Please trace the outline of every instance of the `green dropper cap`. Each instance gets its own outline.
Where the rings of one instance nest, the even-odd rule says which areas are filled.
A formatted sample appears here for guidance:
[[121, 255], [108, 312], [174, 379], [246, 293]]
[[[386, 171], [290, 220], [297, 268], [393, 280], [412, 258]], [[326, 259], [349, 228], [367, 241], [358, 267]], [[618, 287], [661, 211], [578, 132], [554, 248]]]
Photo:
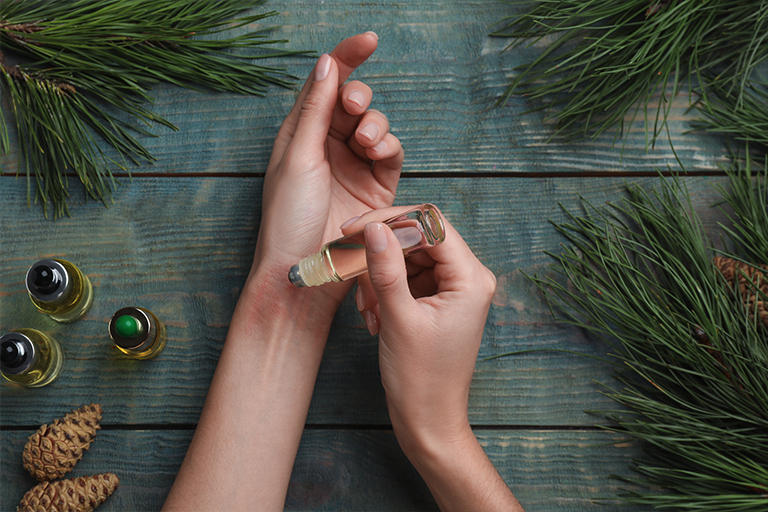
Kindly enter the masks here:
[[115, 321], [115, 330], [118, 335], [124, 338], [128, 338], [128, 339], [137, 337], [141, 332], [141, 324], [138, 319], [130, 315], [122, 315]]

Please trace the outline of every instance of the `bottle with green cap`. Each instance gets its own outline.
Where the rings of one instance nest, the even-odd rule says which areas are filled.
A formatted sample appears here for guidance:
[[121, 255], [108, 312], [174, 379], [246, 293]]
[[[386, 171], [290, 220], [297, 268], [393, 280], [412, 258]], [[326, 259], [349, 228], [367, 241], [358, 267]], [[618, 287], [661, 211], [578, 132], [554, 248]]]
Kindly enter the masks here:
[[138, 359], [149, 359], [158, 355], [165, 348], [166, 338], [166, 330], [164, 324], [149, 310], [139, 307], [126, 307], [117, 311], [112, 317], [109, 323], [109, 334], [118, 349], [130, 357]]
[[60, 346], [53, 337], [34, 329], [16, 329], [18, 330], [0, 336], [0, 372], [5, 379], [15, 384], [30, 387], [40, 387], [50, 383], [58, 376], [63, 365], [63, 356]]
[[90, 280], [71, 262], [61, 259], [44, 259], [37, 262], [28, 269], [25, 282], [30, 298], [40, 312], [48, 315], [54, 320], [64, 323], [74, 322], [83, 316], [91, 306], [93, 299], [93, 290]]

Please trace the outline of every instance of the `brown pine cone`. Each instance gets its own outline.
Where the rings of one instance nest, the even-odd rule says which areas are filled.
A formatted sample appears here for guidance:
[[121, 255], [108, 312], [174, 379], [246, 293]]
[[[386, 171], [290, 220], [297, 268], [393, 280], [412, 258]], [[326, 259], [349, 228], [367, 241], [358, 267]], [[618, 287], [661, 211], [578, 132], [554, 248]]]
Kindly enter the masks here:
[[114, 473], [106, 473], [97, 475], [62, 480], [54, 482], [44, 482], [37, 485], [27, 492], [22, 499], [16, 512], [90, 512], [100, 505], [112, 494], [119, 484], [119, 478]]
[[71, 412], [61, 419], [57, 419], [50, 425], [43, 425], [29, 439], [24, 448], [23, 455], [23, 466], [39, 481], [58, 479], [69, 472], [81, 458], [95, 437], [102, 415], [101, 405], [92, 403]]
[[715, 257], [713, 261], [715, 265], [720, 271], [730, 286], [733, 287], [737, 277], [738, 279], [738, 288], [745, 306], [749, 312], [750, 316], [757, 310], [757, 314], [764, 326], [768, 327], [768, 306], [754, 291], [755, 286], [764, 293], [768, 295], [768, 265], [755, 265], [766, 272], [762, 272], [755, 267], [727, 257]]

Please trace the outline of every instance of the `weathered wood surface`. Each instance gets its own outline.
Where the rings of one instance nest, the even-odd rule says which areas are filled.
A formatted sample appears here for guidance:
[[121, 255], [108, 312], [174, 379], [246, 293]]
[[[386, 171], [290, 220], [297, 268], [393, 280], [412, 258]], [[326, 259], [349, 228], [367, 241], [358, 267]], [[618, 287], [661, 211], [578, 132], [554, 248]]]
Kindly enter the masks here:
[[[343, 0], [272, 0], [267, 7], [283, 13], [265, 25], [280, 24], [270, 35], [290, 40], [289, 48], [326, 52], [348, 36], [373, 29], [380, 35], [380, 46], [373, 56], [352, 76], [371, 85], [375, 93], [373, 107], [389, 115], [393, 133], [401, 139], [406, 152], [405, 172], [497, 173], [502, 172], [528, 173], [645, 171], [677, 165], [665, 135], [649, 153], [641, 121], [635, 122], [622, 151], [621, 142], [613, 149], [614, 131], [586, 142], [545, 144], [555, 131], [553, 123], [543, 123], [543, 112], [524, 113], [543, 104], [514, 96], [503, 109], [494, 106], [516, 72], [514, 68], [530, 61], [546, 42], [501, 53], [510, 40], [488, 37], [492, 25], [518, 8], [496, 0], [427, 0], [402, 2]], [[137, 173], [205, 173], [264, 172], [276, 131], [294, 101], [297, 91], [271, 88], [266, 98], [189, 91], [173, 86], [158, 86], [154, 90], [157, 111], [179, 127], [178, 133], [162, 127], [155, 129], [160, 138], [140, 138], [159, 160], [133, 171]], [[683, 134], [689, 127], [685, 113], [689, 97], [679, 97], [670, 116], [671, 139], [687, 170], [715, 170], [725, 155], [725, 146], [711, 135]], [[294, 76], [306, 77], [314, 64], [315, 58], [295, 57], [270, 63], [287, 68]], [[15, 173], [18, 165], [18, 145], [12, 142], [12, 153], [0, 159], [2, 173]], [[11, 120], [5, 103], [2, 109]]]
[[[6, 177], [0, 196], [9, 214], [2, 217], [3, 249], [0, 258], [0, 331], [29, 325], [51, 333], [63, 344], [67, 359], [61, 379], [42, 389], [21, 389], [2, 384], [2, 425], [34, 425], [46, 420], [39, 412], [96, 401], [108, 408], [107, 424], [192, 424], [197, 421], [238, 294], [250, 266], [259, 217], [261, 178], [137, 178], [123, 186], [122, 198], [108, 210], [93, 202], [82, 205], [76, 218], [44, 223], [23, 209], [23, 183]], [[545, 273], [550, 262], [543, 250], [558, 252], [561, 240], [547, 220], [564, 218], [558, 203], [576, 209], [579, 193], [595, 205], [620, 198], [625, 181], [617, 178], [530, 179], [500, 178], [471, 179], [421, 178], [403, 180], [398, 201], [403, 204], [431, 201], [439, 205], [483, 261], [500, 279], [492, 308], [479, 358], [515, 350], [557, 348], [601, 356], [607, 349], [578, 330], [554, 322], [536, 289], [520, 273]], [[539, 352], [521, 356], [478, 362], [470, 409], [471, 422], [478, 425], [592, 425], [598, 420], [582, 411], [613, 406], [599, 393], [600, 383], [611, 384], [610, 367], [589, 358], [554, 352]], [[337, 315], [319, 377], [308, 421], [314, 424], [388, 424], [378, 370], [376, 339], [369, 336], [350, 296]], [[81, 320], [71, 325], [60, 325], [35, 311], [22, 284], [27, 267], [40, 257], [61, 256], [77, 263], [93, 282], [96, 296], [92, 310]], [[113, 312], [128, 303], [148, 307], [167, 323], [169, 339], [165, 352], [152, 361], [125, 360], [109, 342], [106, 325]], [[719, 197], [712, 183], [726, 184], [724, 179], [686, 178], [693, 202], [711, 230], [723, 215], [711, 206]], [[657, 183], [655, 177], [638, 180], [649, 187]]]
[[[73, 475], [113, 470], [121, 476], [121, 489], [99, 510], [158, 511], [182, 459], [202, 407], [235, 304], [251, 262], [259, 218], [262, 178], [277, 130], [298, 91], [272, 88], [266, 98], [198, 92], [160, 85], [154, 91], [158, 112], [180, 127], [178, 132], [157, 128], [158, 138], [141, 138], [159, 161], [134, 170], [135, 180], [123, 179], [110, 208], [84, 200], [76, 181], [70, 177], [72, 218], [45, 222], [37, 204], [27, 209], [25, 179], [13, 179], [19, 164], [18, 140], [11, 129], [11, 152], [0, 159], [0, 333], [22, 325], [50, 332], [63, 344], [67, 360], [60, 379], [45, 388], [30, 390], [0, 384], [0, 510], [13, 510], [24, 491], [35, 483], [19, 464], [22, 445], [35, 427], [92, 400], [105, 406], [104, 429]], [[617, 437], [590, 428], [602, 419], [583, 411], [616, 407], [598, 391], [612, 382], [610, 366], [590, 358], [545, 351], [487, 361], [482, 358], [513, 350], [562, 349], [603, 356], [608, 349], [577, 329], [555, 323], [540, 295], [522, 273], [545, 273], [550, 260], [543, 251], [558, 252], [561, 241], [547, 219], [564, 219], [558, 203], [577, 209], [579, 193], [596, 205], [621, 198], [625, 178], [615, 177], [678, 167], [666, 140], [649, 152], [640, 123], [636, 122], [625, 143], [612, 148], [613, 132], [579, 143], [547, 142], [555, 128], [540, 112], [524, 113], [542, 105], [514, 96], [503, 109], [494, 105], [518, 67], [547, 44], [500, 53], [509, 40], [488, 38], [489, 27], [517, 7], [494, 0], [421, 0], [405, 2], [338, 0], [272, 0], [267, 7], [282, 12], [272, 36], [290, 39], [290, 48], [326, 52], [345, 37], [372, 29], [380, 35], [379, 50], [353, 76], [374, 88], [374, 107], [386, 113], [407, 154], [397, 203], [436, 202], [499, 279], [471, 389], [470, 421], [497, 468], [528, 511], [631, 510], [593, 504], [592, 497], [615, 497], [618, 485], [608, 474], [630, 475], [627, 465], [640, 451], [635, 445], [609, 446]], [[436, 510], [428, 490], [400, 451], [390, 429], [378, 372], [376, 339], [369, 336], [350, 297], [337, 315], [320, 371], [287, 502], [288, 510]], [[78, 263], [94, 282], [96, 297], [92, 310], [78, 323], [62, 326], [36, 312], [23, 289], [24, 271], [39, 257], [61, 256]], [[144, 362], [125, 360], [110, 345], [105, 326], [113, 311], [129, 303], [153, 309], [168, 325], [169, 345], [157, 359]], [[679, 98], [671, 112], [671, 138], [687, 170], [716, 171], [727, 150], [716, 136], [682, 133], [687, 129], [686, 98]], [[685, 178], [695, 207], [712, 233], [723, 216], [711, 206], [719, 197], [713, 186], [724, 178]], [[300, 57], [272, 62], [303, 78], [310, 72], [315, 58]], [[3, 116], [11, 122], [7, 99], [0, 98]], [[629, 179], [652, 187], [656, 178]]]
[[[639, 509], [593, 503], [593, 499], [616, 496], [618, 489], [628, 485], [608, 478], [609, 474], [630, 476], [628, 465], [637, 453], [635, 446], [623, 444], [619, 447], [604, 444], [622, 441], [616, 436], [605, 432], [583, 431], [556, 432], [531, 430], [514, 431], [478, 430], [476, 434], [502, 476], [529, 512], [611, 512], [640, 512]], [[286, 503], [286, 510], [304, 510], [321, 511], [346, 510], [358, 512], [437, 511], [436, 506], [425, 484], [404, 456], [391, 431], [339, 430], [306, 430], [296, 460]], [[113, 495], [99, 508], [99, 512], [122, 511], [150, 512], [160, 509], [181, 463], [192, 433], [178, 430], [148, 430], [126, 431], [111, 430], [99, 432], [89, 450], [69, 476], [81, 476], [111, 471], [120, 477], [120, 485]], [[0, 508], [3, 512], [13, 510], [25, 492], [37, 483], [21, 466], [21, 452], [31, 431], [0, 432], [0, 452], [3, 462], [3, 471], [0, 477]]]

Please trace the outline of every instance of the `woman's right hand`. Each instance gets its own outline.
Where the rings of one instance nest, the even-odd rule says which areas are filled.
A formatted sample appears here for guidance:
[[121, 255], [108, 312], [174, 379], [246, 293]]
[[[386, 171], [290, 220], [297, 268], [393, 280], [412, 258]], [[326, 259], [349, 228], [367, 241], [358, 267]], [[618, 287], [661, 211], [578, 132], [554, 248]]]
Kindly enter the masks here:
[[357, 304], [372, 334], [379, 333], [379, 356], [382, 382], [394, 431], [403, 450], [426, 481], [442, 510], [522, 510], [483, 452], [470, 427], [467, 412], [469, 390], [490, 304], [495, 291], [496, 280], [492, 272], [481, 263], [451, 224], [445, 220], [446, 236], [443, 243], [405, 260], [396, 237], [388, 226], [374, 221], [391, 217], [403, 208], [372, 211], [344, 227], [345, 234], [364, 229], [367, 250], [368, 272], [358, 278]]

